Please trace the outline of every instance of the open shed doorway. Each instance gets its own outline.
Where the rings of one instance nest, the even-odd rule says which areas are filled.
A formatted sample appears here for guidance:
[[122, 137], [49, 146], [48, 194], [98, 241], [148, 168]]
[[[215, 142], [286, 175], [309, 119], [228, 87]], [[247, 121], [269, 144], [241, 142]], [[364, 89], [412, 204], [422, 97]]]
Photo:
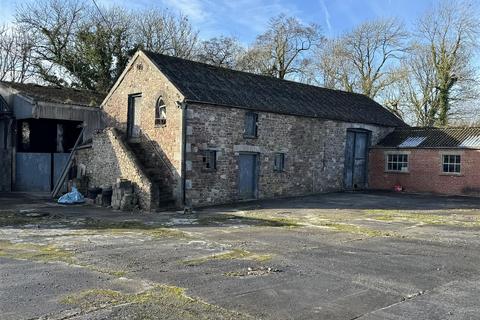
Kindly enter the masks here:
[[81, 132], [80, 126], [81, 122], [73, 121], [46, 119], [25, 119], [17, 121], [16, 129], [16, 152], [14, 161], [15, 173], [13, 187], [14, 191], [33, 192], [50, 192], [60, 177], [62, 171], [68, 159], [69, 154]]

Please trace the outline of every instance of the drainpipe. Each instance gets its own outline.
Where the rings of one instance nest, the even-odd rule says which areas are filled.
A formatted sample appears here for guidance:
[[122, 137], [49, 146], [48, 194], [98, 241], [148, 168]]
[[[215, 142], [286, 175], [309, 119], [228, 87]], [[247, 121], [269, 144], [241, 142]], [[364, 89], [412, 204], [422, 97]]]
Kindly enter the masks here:
[[186, 206], [186, 154], [187, 120], [187, 103], [183, 101], [183, 102], [178, 103], [182, 111], [182, 150], [181, 149], [182, 155], [181, 167], [182, 181], [182, 204], [185, 210]]

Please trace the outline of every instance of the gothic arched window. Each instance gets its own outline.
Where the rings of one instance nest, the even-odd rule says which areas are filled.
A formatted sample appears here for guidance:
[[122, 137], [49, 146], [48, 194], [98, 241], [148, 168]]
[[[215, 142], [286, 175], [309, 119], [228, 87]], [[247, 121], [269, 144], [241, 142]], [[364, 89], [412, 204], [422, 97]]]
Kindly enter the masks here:
[[159, 97], [156, 104], [155, 109], [155, 125], [158, 126], [162, 126], [166, 125], [167, 118], [166, 115], [166, 106], [162, 98], [163, 97]]

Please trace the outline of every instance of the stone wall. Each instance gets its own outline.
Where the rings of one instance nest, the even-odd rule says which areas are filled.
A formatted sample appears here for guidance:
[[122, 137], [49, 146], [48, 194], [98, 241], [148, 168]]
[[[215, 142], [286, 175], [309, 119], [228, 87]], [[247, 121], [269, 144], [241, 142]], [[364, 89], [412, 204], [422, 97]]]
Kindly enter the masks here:
[[11, 183], [12, 175], [11, 171], [12, 167], [12, 151], [9, 149], [0, 149], [0, 192], [7, 192], [11, 191]]
[[[173, 197], [178, 200], [182, 197], [181, 163], [182, 151], [182, 112], [178, 102], [183, 101], [183, 97], [179, 92], [156, 67], [150, 60], [140, 53], [118, 84], [113, 88], [102, 107], [107, 126], [119, 128], [121, 130], [126, 131], [128, 108], [128, 96], [132, 94], [142, 94], [142, 99], [140, 109], [140, 122], [142, 143], [146, 149], [151, 148], [151, 144], [145, 142], [145, 140], [152, 142], [156, 150], [164, 160], [169, 169], [164, 171], [166, 180], [172, 181], [172, 188]], [[155, 126], [155, 106], [160, 95], [166, 104], [167, 125]]]
[[[240, 152], [253, 152], [258, 154], [258, 198], [269, 198], [310, 194], [343, 189], [345, 145], [347, 128], [360, 128], [370, 130], [372, 134], [371, 144], [375, 144], [393, 129], [379, 126], [331, 121], [313, 118], [258, 112], [258, 137], [251, 139], [243, 137], [245, 110], [241, 109], [189, 104], [187, 114], [186, 197], [189, 204], [197, 206], [233, 202], [238, 200], [238, 158]], [[208, 149], [217, 150], [217, 169], [213, 171], [204, 170], [203, 151]], [[281, 172], [274, 172], [274, 155], [277, 151], [285, 154], [285, 171]]]
[[[480, 150], [437, 149], [371, 149], [370, 154], [369, 184], [372, 189], [392, 190], [396, 184], [401, 185], [406, 192], [423, 192], [456, 195], [469, 195], [480, 196], [480, 171], [478, 170], [480, 163]], [[408, 154], [408, 172], [387, 172], [385, 163], [386, 153], [396, 153]], [[461, 170], [460, 174], [452, 173], [444, 173], [442, 166], [442, 157], [444, 154], [455, 155], [460, 155], [461, 159]]]
[[141, 168], [132, 154], [129, 150], [127, 145], [123, 143], [122, 139], [115, 129], [108, 128], [101, 132], [94, 134], [92, 142], [92, 148], [79, 150], [77, 156], [77, 165], [82, 164], [86, 165], [86, 174], [89, 179], [89, 185], [98, 187], [103, 186], [111, 186], [115, 184], [118, 178], [127, 179], [133, 183], [135, 192], [139, 199], [140, 207], [145, 210], [152, 210], [151, 195], [152, 184], [147, 176], [142, 172]]

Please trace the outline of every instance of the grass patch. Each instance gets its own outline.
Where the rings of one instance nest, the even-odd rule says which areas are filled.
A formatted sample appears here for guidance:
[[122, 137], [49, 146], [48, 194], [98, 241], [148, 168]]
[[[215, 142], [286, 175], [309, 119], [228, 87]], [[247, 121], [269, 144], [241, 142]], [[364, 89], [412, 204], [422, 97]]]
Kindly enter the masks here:
[[7, 258], [48, 262], [63, 262], [71, 264], [75, 263], [76, 261], [72, 252], [67, 251], [57, 247], [53, 245], [40, 245], [28, 243], [12, 243], [8, 241], [3, 241], [3, 239], [0, 243], [0, 256], [7, 257]]
[[233, 250], [225, 252], [210, 255], [198, 258], [183, 260], [182, 263], [189, 266], [194, 266], [206, 263], [210, 261], [217, 261], [238, 260], [247, 260], [260, 262], [264, 262], [270, 260], [273, 256], [269, 254], [258, 254], [250, 252], [245, 250], [239, 249], [233, 249]]
[[61, 262], [82, 267], [94, 271], [111, 275], [117, 277], [121, 277], [126, 275], [126, 271], [116, 270], [112, 270], [82, 263], [76, 258], [72, 252], [59, 248], [53, 245], [41, 245], [29, 243], [13, 243], [9, 241], [0, 240], [0, 257], [3, 257], [20, 260], [38, 261], [45, 262]]
[[432, 213], [427, 213], [411, 212], [396, 210], [365, 210], [365, 213], [369, 215], [370, 218], [381, 221], [394, 222], [403, 222], [418, 223], [432, 225], [449, 225], [469, 227], [480, 227], [480, 214], [459, 214], [451, 213], [451, 214], [439, 211], [434, 214]]
[[395, 235], [391, 232], [387, 232], [356, 225], [341, 223], [324, 223], [320, 225], [323, 226], [334, 229], [335, 230], [340, 232], [358, 234], [364, 235], [370, 237], [387, 237]]
[[[61, 303], [79, 307], [85, 312], [107, 307], [120, 306], [125, 309], [125, 313], [133, 315], [135, 319], [225, 319], [252, 319], [251, 317], [221, 308], [187, 296], [184, 289], [172, 286], [161, 285], [157, 285], [150, 289], [140, 293], [123, 293], [119, 291], [104, 289], [93, 289], [84, 291], [66, 296], [61, 299]], [[114, 312], [110, 316], [115, 317]]]

